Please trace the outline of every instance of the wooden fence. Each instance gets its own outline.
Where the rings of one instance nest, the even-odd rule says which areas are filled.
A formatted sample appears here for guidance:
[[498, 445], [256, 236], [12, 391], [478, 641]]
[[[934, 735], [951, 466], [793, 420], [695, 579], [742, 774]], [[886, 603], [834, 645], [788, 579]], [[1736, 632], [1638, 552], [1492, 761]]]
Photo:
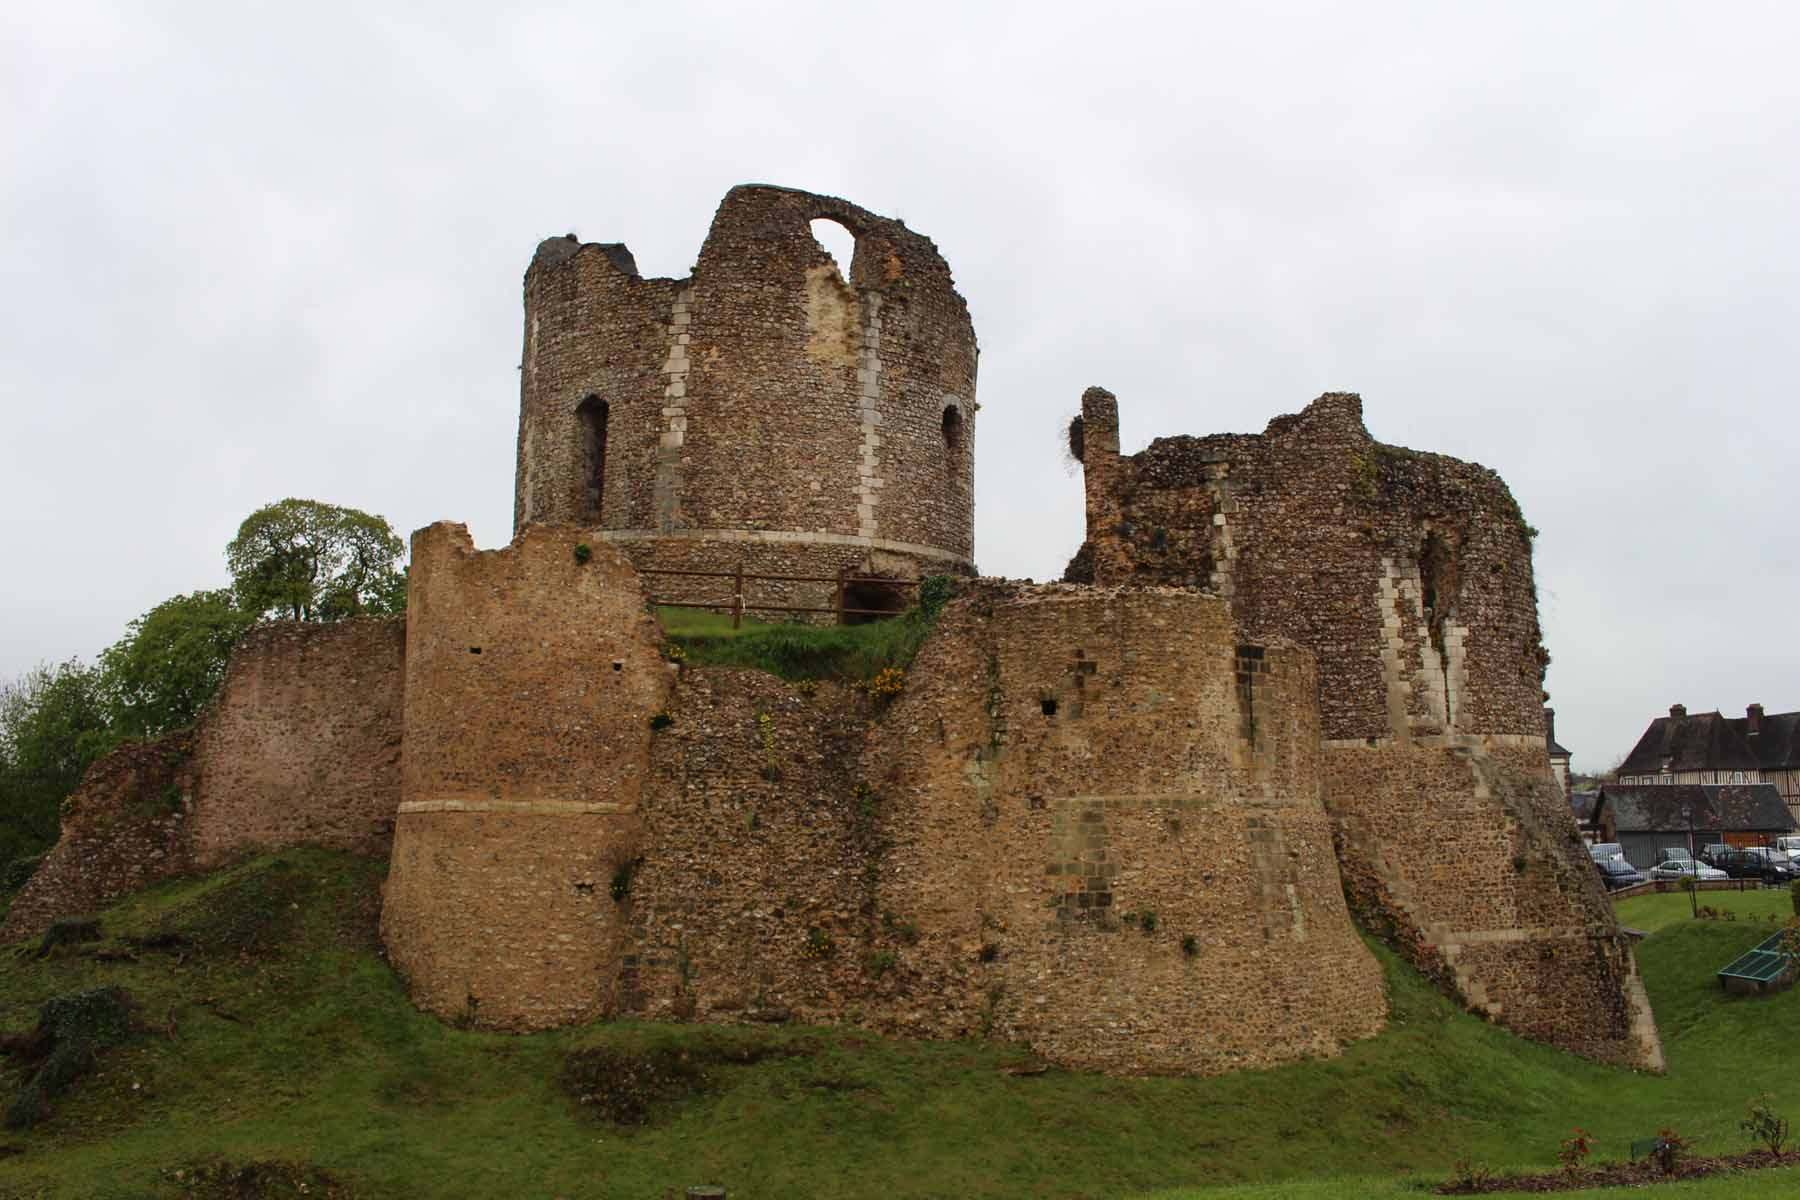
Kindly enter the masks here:
[[[918, 589], [919, 581], [860, 575], [841, 572], [834, 576], [774, 574], [746, 572], [741, 567], [733, 571], [712, 571], [666, 568], [639, 568], [639, 575], [727, 579], [732, 581], [731, 595], [717, 600], [681, 601], [651, 597], [650, 603], [656, 606], [731, 611], [734, 629], [740, 628], [745, 612], [767, 612], [832, 614], [839, 625], [846, 616], [886, 617], [896, 615], [897, 610], [846, 606], [846, 591], [859, 585], [870, 585], [885, 590]], [[746, 600], [745, 583], [765, 580], [786, 582], [829, 583], [834, 585], [832, 604], [827, 607], [790, 604], [752, 604]]]

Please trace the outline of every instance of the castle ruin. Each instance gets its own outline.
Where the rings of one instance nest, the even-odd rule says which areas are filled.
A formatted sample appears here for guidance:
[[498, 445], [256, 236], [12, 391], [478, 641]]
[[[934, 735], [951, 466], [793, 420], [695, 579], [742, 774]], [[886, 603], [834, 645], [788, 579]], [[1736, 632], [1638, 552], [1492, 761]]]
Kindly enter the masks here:
[[[1115, 398], [1090, 388], [1070, 440], [1085, 469], [1087, 536], [1061, 584], [967, 579], [885, 709], [846, 686], [668, 663], [646, 601], [700, 586], [677, 569], [780, 574], [771, 603], [816, 609], [845, 570], [904, 582], [939, 573], [971, 575], [976, 346], [966, 308], [929, 240], [839, 200], [771, 187], [738, 187], [723, 200], [691, 279], [642, 280], [624, 246], [545, 241], [528, 270], [513, 544], [479, 552], [462, 526], [440, 523], [415, 532], [405, 620], [258, 629], [243, 645], [198, 730], [103, 759], [70, 806], [62, 841], [15, 903], [0, 934], [13, 939], [144, 882], [260, 848], [311, 842], [391, 855], [381, 936], [416, 1003], [446, 1018], [523, 1031], [627, 1014], [666, 1020], [847, 1022], [905, 1035], [1015, 1037], [1057, 1063], [1105, 1071], [1211, 1073], [1333, 1054], [1385, 1022], [1381, 974], [1355, 923], [1380, 933], [1472, 1010], [1531, 1038], [1625, 1067], [1659, 1068], [1661, 1051], [1635, 966], [1547, 769], [1530, 533], [1502, 481], [1484, 468], [1375, 443], [1353, 395], [1329, 394], [1257, 435], [1169, 438], [1121, 456]], [[814, 218], [840, 220], [857, 238], [847, 281], [807, 230]], [[182, 803], [134, 823], [107, 818], [168, 786]]]

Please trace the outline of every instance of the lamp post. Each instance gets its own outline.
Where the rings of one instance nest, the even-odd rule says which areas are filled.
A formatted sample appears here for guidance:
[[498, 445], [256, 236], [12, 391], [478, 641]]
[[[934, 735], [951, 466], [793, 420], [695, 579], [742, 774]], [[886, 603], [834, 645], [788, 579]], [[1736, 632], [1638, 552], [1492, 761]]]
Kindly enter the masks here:
[[1697, 921], [1697, 894], [1699, 878], [1697, 860], [1694, 856], [1694, 838], [1693, 809], [1691, 804], [1684, 806], [1684, 813], [1688, 827], [1687, 836], [1690, 870], [1684, 867], [1684, 878], [1689, 893], [1693, 916]]

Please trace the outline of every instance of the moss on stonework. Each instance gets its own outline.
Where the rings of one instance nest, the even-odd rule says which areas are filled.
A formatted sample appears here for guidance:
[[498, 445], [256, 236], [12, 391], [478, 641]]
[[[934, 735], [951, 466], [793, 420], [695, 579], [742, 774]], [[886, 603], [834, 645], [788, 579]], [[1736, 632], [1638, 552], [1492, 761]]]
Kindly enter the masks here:
[[53, 1101], [93, 1068], [98, 1052], [124, 1041], [131, 1034], [130, 1003], [123, 990], [115, 987], [97, 987], [51, 997], [40, 1009], [36, 1028], [26, 1033], [9, 1036], [0, 1042], [8, 1056], [25, 1065], [27, 1074], [6, 1113], [5, 1122], [9, 1128], [28, 1128], [50, 1115]]

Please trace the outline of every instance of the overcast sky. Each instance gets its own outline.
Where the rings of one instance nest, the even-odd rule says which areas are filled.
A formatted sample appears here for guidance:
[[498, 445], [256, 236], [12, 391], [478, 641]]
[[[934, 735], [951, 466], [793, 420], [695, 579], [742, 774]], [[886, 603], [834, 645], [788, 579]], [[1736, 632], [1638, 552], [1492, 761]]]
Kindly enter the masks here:
[[1057, 433], [1090, 383], [1119, 394], [1126, 451], [1167, 433], [1251, 432], [1327, 390], [1359, 391], [1376, 438], [1480, 461], [1505, 476], [1532, 524], [1559, 737], [1582, 770], [1608, 767], [1672, 701], [1693, 710], [1800, 709], [1800, 638], [1795, 637], [1796, 269], [1800, 264], [1800, 8], [1786, 4], [920, 4], [220, 4], [25, 0], [0, 10], [0, 419], [0, 675], [101, 649], [162, 598], [228, 581], [221, 550], [250, 510], [291, 494], [380, 512], [403, 534], [434, 519], [463, 519], [487, 548], [510, 538], [523, 269], [541, 236], [627, 242], [645, 275], [685, 275], [726, 188], [757, 180], [843, 196], [932, 236], [951, 265], [981, 340], [976, 556], [983, 573], [1053, 579], [1082, 539], [1080, 481], [1060, 458]]

